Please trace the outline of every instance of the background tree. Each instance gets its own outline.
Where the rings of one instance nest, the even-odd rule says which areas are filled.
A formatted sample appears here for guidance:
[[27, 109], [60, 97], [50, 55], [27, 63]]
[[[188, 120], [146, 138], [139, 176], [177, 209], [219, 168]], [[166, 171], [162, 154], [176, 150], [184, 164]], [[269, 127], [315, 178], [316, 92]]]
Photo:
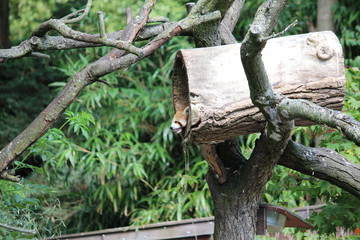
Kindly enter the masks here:
[[[67, 124], [57, 126], [73, 139], [71, 143], [59, 132], [54, 129], [33, 147], [30, 151], [41, 153], [48, 175], [55, 183], [54, 187], [59, 189], [57, 196], [63, 203], [67, 203], [65, 208], [56, 210], [56, 219], [63, 219], [68, 221], [67, 231], [73, 231], [102, 228], [130, 224], [139, 224], [158, 220], [177, 219], [209, 215], [211, 211], [207, 192], [201, 191], [207, 185], [203, 182], [206, 166], [194, 149], [190, 150], [191, 171], [184, 176], [180, 143], [174, 139], [168, 128], [171, 117], [169, 108], [171, 108], [169, 75], [172, 65], [172, 54], [179, 48], [192, 47], [179, 39], [172, 39], [170, 44], [162, 48], [146, 62], [131, 66], [126, 71], [104, 77], [112, 86], [93, 84], [87, 87], [80, 98], [82, 102], [74, 102], [71, 106], [72, 112], [67, 112], [63, 121]], [[308, 196], [308, 201], [302, 196], [305, 191], [303, 181], [298, 183], [282, 168], [277, 168], [275, 178], [283, 178], [285, 186], [295, 187], [296, 198], [290, 195], [291, 190], [279, 188], [279, 184], [270, 184], [265, 195], [267, 201], [281, 201], [291, 207], [312, 202], [320, 192], [339, 197], [339, 190], [314, 179], [306, 187], [314, 189], [313, 196]], [[93, 61], [93, 57], [102, 56], [107, 49], [101, 50], [79, 50], [60, 55], [62, 59], [56, 67], [65, 73], [59, 79], [65, 79], [65, 74], [70, 77]], [[352, 103], [357, 102], [356, 70], [350, 70], [348, 76], [356, 77], [351, 81], [352, 89], [347, 99]], [[256, 135], [240, 138], [243, 153], [248, 157]], [[297, 139], [311, 144], [314, 128], [307, 130], [303, 129], [296, 132]], [[245, 2], [243, 14], [249, 14], [248, 24], [255, 12], [256, 2]], [[239, 30], [242, 25], [247, 29], [246, 19], [237, 25], [235, 32], [240, 40], [244, 36]], [[124, 217], [119, 222], [105, 220], [114, 218], [117, 210]], [[341, 152], [354, 152], [352, 156], [358, 159], [355, 148], [350, 146], [344, 151], [343, 146]], [[279, 29], [283, 29], [292, 19], [281, 21]], [[88, 114], [82, 114], [84, 110], [94, 115], [95, 124], [90, 126], [92, 119]], [[288, 7], [296, 9], [301, 17], [300, 6], [293, 3]], [[290, 31], [298, 30], [306, 26], [301, 23]], [[175, 3], [171, 9], [181, 9], [181, 4]], [[77, 26], [89, 29], [93, 23]], [[63, 86], [63, 82], [57, 82], [52, 86]], [[108, 28], [109, 18], [104, 18]], [[104, 10], [105, 2], [101, 7], [93, 6]], [[359, 112], [352, 107], [354, 115]], [[118, 8], [111, 7], [111, 10], [116, 12]], [[65, 191], [71, 186], [72, 192]], [[154, 169], [162, 169], [161, 174]], [[65, 187], [58, 183], [68, 183]], [[159, 2], [157, 7], [164, 9]], [[180, 19], [184, 12], [175, 18]], [[46, 193], [45, 200], [51, 195]], [[249, 6], [253, 6], [252, 15]], [[43, 205], [48, 213], [49, 208]], [[187, 188], [185, 194], [180, 193]], [[80, 61], [71, 60], [80, 58]], [[92, 129], [90, 135], [88, 128]], [[335, 139], [330, 137], [330, 142]], [[298, 172], [292, 172], [300, 176]], [[49, 207], [57, 206], [49, 204]]]
[[0, 6], [0, 17], [1, 15], [0, 24], [0, 47], [2, 48], [6, 48], [10, 47], [9, 34], [9, 1], [7, 0], [3, 0], [5, 1], [1, 1]]

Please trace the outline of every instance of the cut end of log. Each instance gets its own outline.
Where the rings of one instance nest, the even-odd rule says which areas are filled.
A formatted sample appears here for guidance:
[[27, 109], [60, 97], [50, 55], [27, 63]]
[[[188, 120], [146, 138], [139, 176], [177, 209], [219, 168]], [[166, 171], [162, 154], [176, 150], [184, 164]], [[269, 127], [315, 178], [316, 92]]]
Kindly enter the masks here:
[[173, 104], [175, 111], [176, 112], [180, 110], [185, 108], [190, 105], [189, 90], [188, 80], [187, 76], [187, 72], [184, 61], [184, 58], [181, 51], [179, 51], [176, 56], [174, 65], [174, 69], [172, 79], [173, 102]]

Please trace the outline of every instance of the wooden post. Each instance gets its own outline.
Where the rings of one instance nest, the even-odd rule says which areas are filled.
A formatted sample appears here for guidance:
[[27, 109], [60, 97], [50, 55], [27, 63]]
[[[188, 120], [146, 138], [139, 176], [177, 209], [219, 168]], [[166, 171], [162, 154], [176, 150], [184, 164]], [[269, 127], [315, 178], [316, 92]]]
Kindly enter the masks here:
[[[215, 47], [180, 50], [177, 54], [174, 65], [173, 82], [173, 100], [175, 111], [190, 105], [191, 111], [190, 124], [188, 124], [187, 132], [191, 129], [191, 136], [194, 143], [218, 142], [238, 136], [258, 132], [263, 129], [265, 121], [262, 115], [250, 100], [250, 94], [246, 77], [240, 59], [240, 44]], [[269, 40], [262, 53], [265, 67], [274, 90], [279, 93], [291, 98], [308, 100], [322, 106], [338, 110], [342, 109], [343, 101], [345, 80], [342, 48], [335, 34], [329, 31], [283, 37]], [[311, 125], [309, 121], [300, 120], [295, 122], [298, 126]]]

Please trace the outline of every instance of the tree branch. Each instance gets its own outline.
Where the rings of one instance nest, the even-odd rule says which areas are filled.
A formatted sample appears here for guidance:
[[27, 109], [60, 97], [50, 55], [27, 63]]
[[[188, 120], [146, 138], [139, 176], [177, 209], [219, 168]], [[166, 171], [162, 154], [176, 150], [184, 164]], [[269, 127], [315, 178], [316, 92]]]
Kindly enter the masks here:
[[298, 143], [291, 141], [289, 141], [288, 145], [279, 161], [279, 164], [298, 171], [305, 174], [316, 177], [320, 179], [326, 180], [335, 185], [347, 191], [360, 199], [360, 166], [352, 163], [336, 152], [332, 150], [323, 148], [314, 148], [306, 147]]
[[[78, 22], [84, 19], [88, 14], [90, 10], [92, 4], [92, 0], [88, 0], [87, 3], [87, 4], [84, 10], [77, 11], [76, 14], [70, 14], [61, 19], [65, 24], [74, 23]], [[72, 18], [78, 14], [78, 13], [82, 13], [81, 15], [75, 18]]]
[[[100, 47], [105, 45], [101, 43], [84, 42], [63, 37], [64, 36], [52, 36], [46, 35], [40, 38], [36, 37], [31, 37], [30, 39], [23, 42], [19, 45], [11, 48], [12, 49], [0, 49], [0, 59], [13, 59], [22, 57], [27, 56], [32, 52], [36, 51], [55, 50], [65, 50], [77, 48]], [[145, 26], [138, 35], [136, 40], [139, 41], [146, 40], [158, 35], [165, 30], [168, 25], [174, 24], [174, 22], [168, 23]], [[124, 29], [116, 32], [106, 34], [107, 38], [114, 39], [123, 39]], [[92, 38], [98, 38], [101, 36], [98, 34], [91, 34]]]
[[[251, 99], [254, 105], [258, 107], [268, 122], [265, 133], [266, 138], [261, 138], [261, 141], [265, 141], [267, 150], [263, 149], [263, 151], [254, 151], [249, 160], [266, 162], [269, 164], [277, 162], [286, 146], [292, 129], [294, 125], [293, 121], [288, 121], [277, 113], [276, 107], [279, 102], [281, 97], [273, 92], [268, 76], [265, 70], [264, 64], [261, 58], [261, 52], [266, 43], [266, 37], [272, 32], [281, 11], [284, 7], [286, 3], [286, 0], [280, 0], [276, 1], [266, 1], [260, 6], [256, 14], [254, 21], [249, 30], [241, 46], [241, 58], [248, 81]], [[263, 160], [253, 154], [258, 152], [261, 156], [263, 152], [268, 152]]]
[[295, 21], [288, 26], [283, 30], [282, 31], [277, 33], [273, 33], [273, 34], [262, 39], [263, 41], [267, 41], [267, 40], [281, 36], [291, 28], [295, 26], [298, 22], [296, 19]]
[[[74, 30], [69, 27], [60, 20], [51, 19], [46, 22], [40, 25], [40, 26], [33, 34], [32, 36], [43, 37], [46, 32], [50, 30], [54, 30], [61, 34], [64, 37], [79, 41], [100, 44], [125, 50], [135, 54], [140, 55], [140, 50], [134, 46], [131, 45], [130, 42], [115, 39], [107, 38], [104, 28], [100, 28], [101, 31], [100, 36], [96, 35], [89, 34]], [[101, 22], [101, 17], [100, 20]], [[102, 37], [103, 34], [103, 39]]]
[[226, 13], [220, 24], [219, 29], [221, 40], [223, 45], [232, 44], [238, 43], [237, 42], [235, 38], [232, 33], [232, 32], [238, 21], [243, 5], [245, 1], [243, 0], [235, 0], [229, 9]]
[[[134, 18], [131, 18], [130, 13], [127, 14], [127, 19], [128, 23], [124, 32], [123, 39], [121, 40], [131, 42], [135, 41], [135, 40], [140, 32], [145, 26], [149, 18], [149, 16], [153, 7], [156, 2], [156, 0], [150, 1], [151, 0], [146, 0], [144, 4], [141, 8], [138, 15]], [[113, 49], [105, 56], [100, 59], [100, 60], [109, 59], [113, 59], [118, 58], [124, 55], [125, 51], [118, 49]]]
[[[139, 49], [129, 45], [129, 40], [125, 41], [125, 31], [121, 30], [113, 33], [106, 34], [106, 41], [101, 41], [100, 34], [88, 34], [72, 30], [72, 29], [63, 24], [68, 22], [63, 19], [68, 19], [86, 10], [83, 9], [69, 15], [59, 20], [52, 19], [40, 25], [29, 40], [22, 42], [19, 46], [13, 47], [10, 49], [0, 49], [0, 59], [4, 60], [17, 58], [25, 56], [30, 56], [29, 54], [34, 51], [55, 50], [64, 49], [62, 50], [77, 48], [93, 47], [110, 46], [118, 48], [123, 48], [128, 51], [141, 56], [141, 52]], [[136, 40], [145, 40], [153, 37], [163, 32], [166, 27], [169, 23], [165, 22], [160, 24], [145, 26], [146, 22], [138, 26], [141, 30], [136, 37]], [[44, 34], [51, 29], [54, 24], [56, 30], [58, 30], [64, 36], [51, 36]], [[162, 18], [158, 18], [154, 21], [168, 21], [168, 19]], [[116, 39], [123, 39], [124, 42], [119, 41]]]
[[331, 127], [341, 130], [344, 135], [350, 140], [354, 141], [360, 147], [360, 123], [342, 112], [329, 109], [325, 108], [313, 103], [306, 100], [284, 99], [280, 104], [278, 108], [280, 112], [285, 118], [292, 119], [298, 118], [307, 119], [320, 124], [325, 124]]

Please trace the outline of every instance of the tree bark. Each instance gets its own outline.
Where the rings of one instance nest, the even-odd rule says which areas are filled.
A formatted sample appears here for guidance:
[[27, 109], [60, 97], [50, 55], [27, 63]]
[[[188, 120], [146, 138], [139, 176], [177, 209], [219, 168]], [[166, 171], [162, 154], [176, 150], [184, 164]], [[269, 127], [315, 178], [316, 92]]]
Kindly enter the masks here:
[[1, 0], [0, 3], [0, 48], [8, 48], [10, 47], [9, 32], [9, 1], [7, 0]]

